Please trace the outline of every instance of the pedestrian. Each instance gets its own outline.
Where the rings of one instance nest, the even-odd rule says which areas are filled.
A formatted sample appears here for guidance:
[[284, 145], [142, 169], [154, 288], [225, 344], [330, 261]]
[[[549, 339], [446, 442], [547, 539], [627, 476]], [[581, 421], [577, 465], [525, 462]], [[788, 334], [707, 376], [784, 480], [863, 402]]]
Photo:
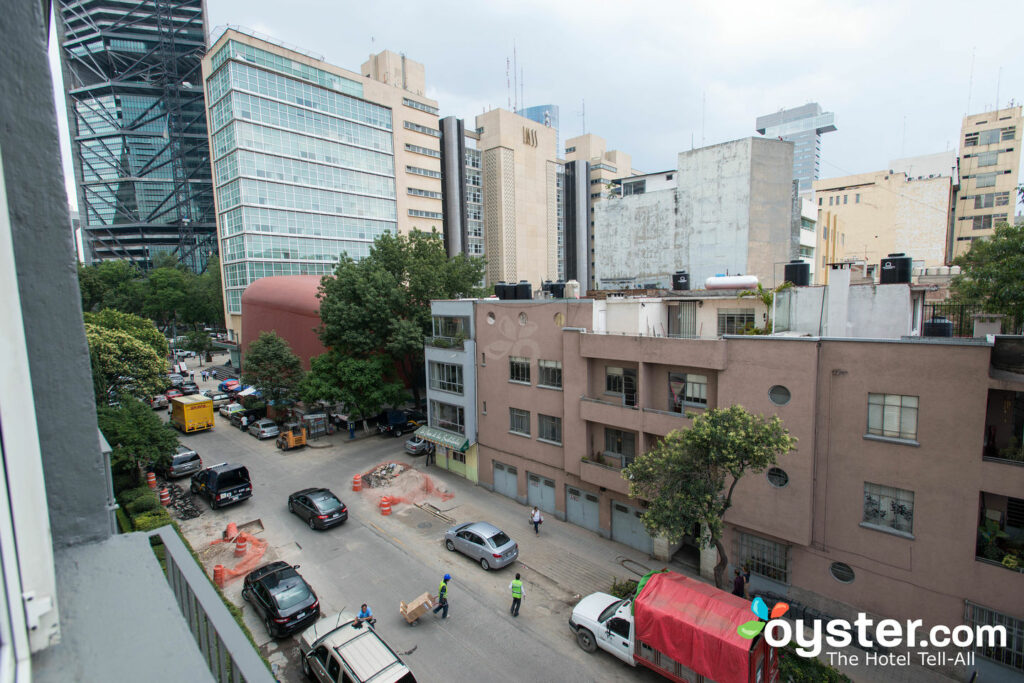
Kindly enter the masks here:
[[745, 563], [744, 562], [742, 574], [744, 579], [744, 597], [749, 600], [750, 599], [750, 584], [751, 572], [749, 562]]
[[248, 420], [247, 416], [243, 415], [241, 418], [241, 429], [242, 431], [246, 431], [248, 422]]
[[356, 618], [355, 623], [357, 625], [363, 622], [367, 623], [371, 626], [375, 626], [376, 620], [373, 616], [372, 610], [365, 603], [361, 605], [361, 609]]
[[734, 571], [733, 587], [732, 594], [742, 598], [745, 597], [745, 585], [744, 580], [739, 568], [735, 568]]
[[516, 573], [515, 578], [510, 584], [509, 588], [512, 594], [512, 604], [510, 608], [510, 612], [513, 617], [518, 617], [521, 601], [524, 595], [524, 590], [522, 581], [519, 573]]
[[535, 534], [539, 534], [539, 526], [543, 521], [543, 517], [537, 506], [534, 506], [530, 519], [533, 525], [535, 530]]
[[436, 463], [435, 446], [432, 442], [427, 446], [426, 455], [426, 460], [425, 465], [429, 467], [431, 465]]
[[189, 373], [190, 381], [194, 382], [194, 371], [189, 371]]
[[433, 613], [436, 615], [439, 611], [443, 610], [442, 619], [447, 618], [448, 612], [448, 583], [451, 579], [450, 574], [445, 574], [439, 585], [438, 605], [434, 608]]

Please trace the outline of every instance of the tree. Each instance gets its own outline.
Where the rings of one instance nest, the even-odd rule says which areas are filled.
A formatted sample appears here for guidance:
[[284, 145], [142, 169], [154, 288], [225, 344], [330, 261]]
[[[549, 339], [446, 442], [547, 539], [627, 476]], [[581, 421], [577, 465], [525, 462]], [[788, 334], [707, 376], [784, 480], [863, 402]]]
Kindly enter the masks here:
[[190, 280], [196, 277], [191, 272], [175, 267], [165, 266], [152, 270], [145, 282], [145, 295], [143, 309], [145, 314], [152, 319], [163, 329], [171, 329], [174, 336], [177, 336], [177, 326], [190, 302]]
[[358, 261], [345, 255], [341, 259], [334, 275], [323, 278], [320, 290], [321, 340], [327, 348], [349, 357], [367, 360], [384, 352], [396, 366], [405, 384], [412, 387], [415, 398], [419, 402], [419, 384], [423, 376], [423, 340], [431, 331], [430, 300], [479, 295], [484, 266], [483, 259], [461, 255], [449, 259], [437, 231], [429, 233], [414, 231], [407, 236], [384, 234], [376, 240], [368, 256]]
[[265, 401], [279, 401], [287, 397], [295, 397], [303, 375], [300, 359], [293, 353], [286, 341], [273, 332], [264, 331], [248, 346], [243, 359], [242, 370], [242, 379], [244, 383], [254, 386], [262, 395]]
[[79, 285], [83, 311], [90, 312], [106, 308], [110, 308], [129, 313], [138, 314], [142, 312], [143, 302], [143, 276], [138, 267], [127, 261], [106, 261], [90, 266], [78, 265]]
[[1013, 225], [1003, 224], [996, 227], [991, 238], [974, 240], [969, 251], [955, 259], [953, 263], [961, 267], [961, 274], [953, 278], [951, 288], [956, 298], [968, 302], [980, 303], [986, 312], [1006, 315], [1012, 321], [1013, 329], [1018, 330], [1024, 321], [1024, 225]]
[[311, 359], [311, 370], [306, 375], [299, 389], [301, 400], [308, 405], [320, 401], [343, 404], [348, 415], [364, 418], [375, 415], [386, 405], [397, 405], [408, 397], [403, 384], [394, 378], [394, 367], [389, 356], [379, 355], [364, 359], [345, 356], [332, 351]]
[[691, 429], [671, 432], [650, 451], [638, 457], [622, 473], [630, 483], [630, 495], [648, 500], [649, 504], [642, 520], [650, 532], [676, 539], [690, 533], [698, 525], [707, 531], [701, 540], [703, 547], [715, 546], [720, 557], [714, 571], [716, 584], [721, 589], [728, 558], [722, 540], [724, 515], [731, 506], [736, 485], [746, 472], [760, 472], [777, 462], [777, 457], [793, 450], [796, 442], [776, 415], [768, 420], [748, 412], [741, 406], [736, 405], [723, 409], [712, 409], [701, 415], [694, 416]]
[[162, 358], [168, 355], [168, 344], [166, 338], [159, 332], [151, 321], [136, 315], [122, 312], [112, 309], [104, 309], [96, 313], [83, 313], [85, 323], [90, 324], [110, 330], [116, 330], [124, 332], [149, 346]]
[[193, 287], [194, 295], [194, 316], [198, 321], [221, 327], [224, 323], [224, 312], [222, 282], [218, 257], [212, 256], [208, 260], [206, 270], [195, 278]]
[[146, 400], [164, 388], [167, 382], [165, 357], [159, 354], [151, 346], [126, 332], [86, 323], [85, 327], [90, 354], [95, 394], [97, 405], [104, 405], [110, 401], [119, 401], [131, 397]]
[[213, 345], [210, 336], [206, 331], [198, 330], [192, 330], [186, 334], [186, 340], [184, 346], [185, 349], [190, 350], [196, 353], [200, 360], [201, 366], [205, 357], [213, 348]]
[[[737, 298], [740, 299], [750, 296], [755, 297], [763, 303], [766, 309], [766, 316], [773, 316], [773, 304], [777, 293], [790, 288], [794, 286], [792, 282], [786, 281], [774, 288], [765, 289], [759, 281], [756, 290], [745, 290], [738, 293]], [[767, 317], [765, 326], [759, 330], [755, 326], [753, 333], [761, 332], [767, 334], [772, 333], [774, 320], [770, 317]]]
[[171, 428], [147, 405], [137, 400], [129, 399], [116, 407], [100, 405], [97, 410], [98, 426], [111, 447], [111, 467], [115, 472], [131, 474], [136, 482], [140, 465], [151, 465], [167, 467], [178, 443], [177, 438]]

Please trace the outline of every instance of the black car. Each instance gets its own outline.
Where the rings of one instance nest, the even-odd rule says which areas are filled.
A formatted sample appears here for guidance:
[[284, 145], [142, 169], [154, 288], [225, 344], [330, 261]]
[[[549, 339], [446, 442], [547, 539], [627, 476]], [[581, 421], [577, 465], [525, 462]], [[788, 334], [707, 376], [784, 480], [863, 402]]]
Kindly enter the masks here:
[[419, 411], [415, 410], [390, 410], [382, 413], [378, 419], [378, 432], [382, 434], [390, 434], [398, 438], [405, 433], [414, 431], [426, 423], [426, 415]]
[[212, 509], [220, 507], [247, 499], [252, 496], [252, 487], [247, 468], [241, 465], [222, 463], [201, 470], [192, 476], [190, 489], [193, 494], [202, 495], [207, 498]]
[[262, 618], [269, 635], [274, 638], [285, 637], [297, 631], [303, 630], [319, 619], [320, 609], [318, 598], [312, 589], [297, 572], [298, 565], [292, 566], [282, 561], [276, 561], [252, 571], [245, 577], [241, 596], [253, 605]]
[[288, 511], [307, 521], [311, 529], [326, 529], [345, 522], [348, 517], [347, 507], [330, 490], [323, 488], [309, 488], [291, 494], [288, 499]]

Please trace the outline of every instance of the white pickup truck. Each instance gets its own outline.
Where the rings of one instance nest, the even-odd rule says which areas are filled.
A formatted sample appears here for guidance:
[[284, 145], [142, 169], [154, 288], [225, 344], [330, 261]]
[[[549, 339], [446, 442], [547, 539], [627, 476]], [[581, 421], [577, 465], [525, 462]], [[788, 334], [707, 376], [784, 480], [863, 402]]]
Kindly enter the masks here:
[[299, 639], [303, 671], [307, 678], [322, 683], [335, 683], [341, 681], [384, 683], [416, 683], [416, 678], [396, 653], [386, 644], [369, 624], [356, 624], [356, 615], [348, 612], [342, 612], [321, 619], [302, 633]]

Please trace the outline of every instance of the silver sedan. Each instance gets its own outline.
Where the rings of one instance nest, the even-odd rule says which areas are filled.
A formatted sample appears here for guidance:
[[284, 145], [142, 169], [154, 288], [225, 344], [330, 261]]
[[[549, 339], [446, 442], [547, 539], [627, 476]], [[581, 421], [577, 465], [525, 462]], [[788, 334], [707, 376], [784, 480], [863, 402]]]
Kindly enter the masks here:
[[445, 534], [445, 546], [450, 551], [459, 551], [477, 561], [484, 570], [502, 568], [517, 560], [519, 552], [517, 543], [495, 526], [486, 522], [467, 522], [451, 528]]

